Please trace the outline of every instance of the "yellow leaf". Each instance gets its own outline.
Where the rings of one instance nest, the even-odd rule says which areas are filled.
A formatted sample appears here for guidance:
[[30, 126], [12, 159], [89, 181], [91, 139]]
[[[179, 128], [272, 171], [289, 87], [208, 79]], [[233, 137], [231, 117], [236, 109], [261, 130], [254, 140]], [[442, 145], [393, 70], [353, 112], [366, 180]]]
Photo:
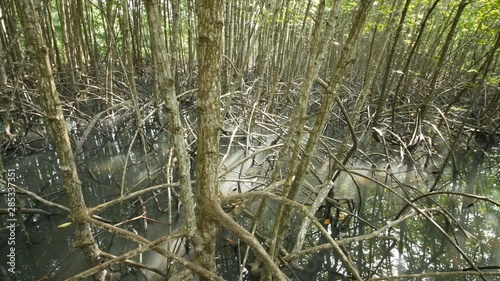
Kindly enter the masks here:
[[58, 226], [56, 227], [58, 228], [65, 228], [71, 225], [73, 223], [69, 222], [67, 222], [62, 224]]

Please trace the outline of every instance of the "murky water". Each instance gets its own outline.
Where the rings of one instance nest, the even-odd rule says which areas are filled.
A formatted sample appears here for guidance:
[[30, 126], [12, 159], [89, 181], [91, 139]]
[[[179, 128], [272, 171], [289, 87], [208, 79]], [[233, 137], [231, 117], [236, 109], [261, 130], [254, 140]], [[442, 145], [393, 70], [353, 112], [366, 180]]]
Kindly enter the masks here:
[[[336, 182], [334, 190], [340, 209], [330, 209], [332, 221], [326, 227], [338, 239], [368, 234], [405, 214], [401, 210], [407, 210], [408, 198], [422, 210], [438, 204], [446, 209], [449, 213], [437, 212], [430, 214], [445, 232], [440, 232], [435, 225], [418, 215], [385, 232], [388, 236], [397, 235], [400, 240], [382, 239], [371, 239], [344, 245], [361, 272], [368, 272], [373, 276], [418, 273], [429, 271], [461, 270], [470, 267], [465, 256], [474, 261], [477, 266], [494, 266], [500, 264], [500, 209], [484, 200], [448, 194], [418, 197], [430, 189], [437, 178], [430, 172], [424, 175], [409, 166], [391, 163], [391, 176], [359, 161], [350, 166], [351, 174], [342, 173]], [[127, 193], [146, 187], [175, 180], [175, 170], [167, 168], [174, 160], [167, 144], [160, 141], [154, 144], [154, 149], [144, 154], [141, 148], [125, 150], [116, 142], [96, 138], [94, 143], [78, 157], [78, 167], [87, 206], [95, 206]], [[81, 271], [86, 267], [82, 253], [73, 247], [73, 227], [57, 228], [67, 221], [66, 214], [56, 208], [47, 207], [23, 194], [17, 195], [24, 208], [42, 209], [49, 213], [34, 212], [23, 216], [28, 237], [18, 228], [16, 234], [16, 280], [37, 280], [46, 275], [56, 280], [61, 280]], [[175, 188], [163, 188], [142, 196], [136, 200], [113, 207], [98, 215], [115, 223], [130, 220], [124, 227], [149, 239], [155, 239], [177, 229], [179, 220]], [[488, 161], [473, 153], [457, 159], [458, 170], [445, 170], [436, 191], [451, 191], [475, 194], [500, 201], [499, 172], [500, 155], [498, 149], [492, 149]], [[50, 151], [5, 159], [5, 168], [14, 170], [17, 184], [54, 202], [65, 205], [65, 197], [61, 190], [61, 179], [59, 175], [56, 155]], [[221, 193], [226, 194], [242, 192], [261, 187], [269, 177], [273, 150], [269, 150], [236, 166], [233, 165], [247, 154], [266, 147], [262, 145], [247, 153], [243, 147], [232, 148], [221, 165], [221, 171], [228, 173], [221, 179]], [[298, 260], [297, 268], [284, 269], [298, 280], [321, 280], [325, 272], [338, 273], [336, 280], [345, 280], [343, 266], [331, 251], [321, 251], [314, 254], [307, 254]], [[218, 241], [218, 273], [227, 280], [237, 280], [246, 246], [224, 229]], [[116, 255], [138, 246], [122, 238], [95, 229], [101, 249]], [[123, 280], [159, 280], [159, 275], [144, 273], [131, 267], [114, 267], [115, 271], [122, 272]], [[165, 271], [168, 261], [155, 254], [149, 253], [134, 259]], [[259, 226], [258, 231], [262, 234], [268, 233], [272, 225], [276, 205], [270, 202], [265, 216], [267, 221]], [[251, 273], [252, 267], [260, 262], [250, 253], [243, 276], [244, 280], [258, 280], [258, 276]], [[313, 229], [307, 236], [305, 247], [327, 242]], [[298, 231], [302, 217], [295, 214], [291, 228], [290, 244]], [[165, 246], [186, 251], [184, 240]], [[242, 214], [236, 217], [242, 225], [250, 227], [250, 219]], [[0, 233], [1, 241], [6, 241], [8, 233], [4, 227]], [[321, 172], [319, 177], [308, 177], [312, 184], [326, 174]], [[7, 252], [7, 243], [0, 245], [1, 254]], [[431, 280], [459, 280], [448, 277], [436, 278]], [[0, 208], [5, 208], [5, 201], [1, 201]], [[462, 256], [457, 251], [457, 247], [464, 251]], [[325, 216], [323, 208], [318, 217]], [[5, 254], [0, 259], [5, 264]], [[250, 210], [255, 212], [257, 203]], [[387, 165], [381, 162], [378, 167]], [[302, 199], [307, 200], [305, 192]]]

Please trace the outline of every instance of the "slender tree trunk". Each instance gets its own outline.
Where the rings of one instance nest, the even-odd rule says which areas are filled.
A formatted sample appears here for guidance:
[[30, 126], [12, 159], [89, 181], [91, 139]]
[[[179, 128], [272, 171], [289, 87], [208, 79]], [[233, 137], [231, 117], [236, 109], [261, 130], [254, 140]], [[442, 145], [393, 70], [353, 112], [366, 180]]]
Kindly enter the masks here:
[[5, 93], [5, 89], [7, 85], [7, 76], [5, 68], [5, 62], [6, 52], [5, 54], [3, 47], [3, 45], [0, 41], [0, 92]]
[[194, 41], [193, 34], [194, 24], [193, 5], [193, 1], [195, 0], [187, 0], [187, 21], [188, 25], [187, 30], [188, 40], [187, 45], [188, 43], [188, 77], [187, 86], [190, 87], [192, 86], [194, 65], [195, 53], [195, 49], [193, 41]]
[[175, 86], [177, 93], [179, 90], [179, 63], [178, 63], [181, 52], [180, 51], [180, 44], [181, 40], [180, 27], [179, 15], [180, 11], [180, 0], [170, 0], [171, 5], [172, 9], [172, 29], [171, 34], [172, 40], [171, 47], [171, 58], [173, 71], [173, 75], [175, 80]]
[[[417, 48], [419, 45], [422, 37], [425, 30], [426, 25], [432, 13], [436, 7], [440, 0], [435, 0], [432, 5], [427, 12], [419, 27], [418, 35], [413, 43], [404, 67], [403, 71], [404, 75], [399, 78], [396, 88], [394, 96], [394, 102], [397, 103], [398, 96], [404, 79], [408, 81], [410, 75], [409, 70], [410, 66], [413, 56], [416, 52]], [[377, 127], [380, 121], [382, 114], [385, 109], [386, 101], [386, 97], [387, 91], [384, 91], [379, 99], [376, 110], [375, 115], [373, 119], [373, 127]], [[404, 17], [407, 13], [402, 13]], [[392, 106], [395, 107], [395, 104]]]
[[[373, 59], [370, 59], [367, 66], [363, 86], [350, 117], [350, 120], [353, 126], [355, 126], [362, 111], [362, 108], [365, 102], [366, 97], [370, 95], [370, 90], [372, 87], [373, 82], [382, 65], [382, 59], [387, 45], [391, 36], [394, 25], [397, 18], [402, 12], [403, 7], [408, 7], [402, 4], [403, 0], [396, 0], [392, 8], [393, 10], [389, 18], [387, 26], [380, 39], [380, 46], [374, 50]], [[397, 28], [393, 45], [390, 51], [383, 79], [382, 93], [386, 93], [386, 85], [389, 75], [395, 50], [396, 44], [399, 38], [400, 28]], [[337, 157], [344, 153], [348, 143], [352, 140], [350, 134], [345, 134], [342, 142], [341, 147], [338, 151]], [[382, 95], [385, 100], [386, 94], [382, 94]], [[410, 1], [406, 1], [407, 5]], [[347, 159], [344, 159], [343, 164]]]
[[[15, 62], [21, 62], [23, 59], [19, 37], [16, 16], [16, 12], [13, 5], [6, 5], [10, 3], [5, 1], [0, 1], [1, 12], [5, 28], [1, 28], [2, 30], [2, 34], [5, 51], [8, 55], [8, 63]], [[11, 45], [13, 46], [11, 48], [7, 47]]]
[[134, 0], [133, 2], [132, 19], [131, 19], [133, 27], [132, 28], [133, 32], [132, 33], [133, 55], [136, 68], [140, 69], [143, 67], [142, 48], [142, 44], [143, 40], [142, 36], [143, 32], [142, 21], [141, 10], [142, 12], [141, 2], [143, 1], [138, 0]]
[[153, 61], [154, 67], [153, 69], [157, 70], [159, 89], [162, 94], [165, 105], [168, 118], [168, 122], [175, 153], [178, 160], [179, 170], [179, 180], [181, 189], [180, 194], [181, 200], [184, 205], [184, 209], [186, 221], [185, 222], [186, 228], [189, 238], [193, 239], [195, 246], [199, 243], [196, 234], [196, 229], [194, 203], [194, 196], [191, 187], [190, 165], [186, 141], [184, 138], [184, 129], [181, 122], [178, 102], [176, 98], [175, 85], [170, 66], [171, 62], [168, 55], [164, 35], [161, 26], [161, 21], [159, 15], [158, 2], [154, 0], [147, 0], [145, 3], [150, 33], [151, 47], [152, 56], [155, 60]]
[[[63, 186], [69, 202], [70, 219], [75, 226], [75, 231], [77, 244], [83, 251], [90, 266], [95, 266], [99, 265], [101, 261], [99, 248], [93, 237], [91, 227], [85, 220], [89, 216], [85, 204], [81, 188], [81, 183], [78, 177], [76, 166], [71, 148], [67, 128], [61, 106], [61, 102], [57, 93], [48, 54], [48, 49], [43, 39], [38, 17], [31, 0], [16, 1], [24, 31], [26, 47], [31, 53], [35, 68], [37, 73], [40, 93], [44, 109], [47, 115], [48, 127], [54, 139], [56, 149], [63, 180]], [[95, 276], [95, 280], [102, 280], [105, 275], [105, 270]]]
[[57, 43], [57, 34], [55, 30], [52, 14], [52, 9], [50, 3], [49, 3], [47, 7], [48, 19], [50, 26], [49, 25], [52, 36], [51, 35], [52, 41], [50, 44], [55, 53], [55, 61], [57, 69], [61, 69], [62, 65], [62, 61], [60, 53], [58, 44]]
[[106, 76], [106, 102], [108, 107], [112, 107], [114, 104], [114, 70], [115, 52], [114, 29], [113, 29], [115, 18], [115, 7], [114, 1], [111, 0], [106, 2], [106, 14], [102, 16], [105, 23], [107, 34], [106, 38], [107, 40], [107, 53]]
[[[360, 33], [365, 21], [373, 0], [360, 2], [347, 41], [344, 45], [341, 58], [332, 74], [325, 98], [322, 102], [322, 106], [314, 125], [300, 161], [298, 159], [293, 161], [299, 164], [291, 163], [292, 168], [282, 191], [286, 197], [293, 200], [297, 194], [310, 163], [310, 158], [329, 117], [333, 103], [338, 96], [338, 90], [344, 79], [345, 74], [352, 62], [352, 58], [358, 39]], [[275, 257], [284, 238], [285, 230], [289, 228], [291, 213], [290, 208], [286, 206], [280, 206], [273, 232], [273, 239], [271, 243], [271, 256]], [[337, 246], [336, 251], [341, 257], [347, 268], [356, 280], [361, 280], [358, 271]], [[298, 151], [300, 144], [301, 134], [296, 135], [296, 143], [294, 151], [294, 158]], [[310, 70], [317, 75], [316, 69], [311, 67]], [[293, 119], [299, 119], [300, 114]], [[298, 121], [299, 124], [304, 121]], [[301, 113], [304, 114], [303, 109]]]
[[427, 109], [428, 103], [431, 99], [434, 93], [435, 93], [437, 80], [438, 77], [444, 64], [444, 60], [448, 55], [448, 50], [455, 35], [457, 26], [461, 16], [465, 8], [469, 3], [468, 1], [462, 0], [459, 5], [448, 34], [439, 56], [439, 60], [437, 65], [433, 68], [433, 72], [430, 81], [429, 89], [424, 100], [420, 109], [421, 120], [424, 120]]
[[197, 261], [208, 270], [215, 271], [215, 253], [216, 237], [219, 230], [219, 225], [216, 219], [212, 216], [219, 205], [218, 171], [219, 153], [219, 131], [221, 127], [220, 110], [221, 76], [221, 68], [223, 12], [223, 0], [199, 0], [196, 4], [198, 19], [198, 67], [199, 71], [198, 82], [198, 131], [197, 158], [196, 207], [197, 226], [202, 239], [201, 243], [196, 250], [198, 255]]
[[71, 40], [69, 34], [70, 25], [68, 17], [69, 11], [67, 0], [60, 0], [59, 5], [59, 17], [61, 24], [62, 41], [65, 51], [65, 56], [67, 65], [68, 64], [71, 80], [71, 88], [72, 92], [76, 92], [76, 62], [75, 58], [76, 56], [74, 48]]
[[[151, 180], [151, 170], [148, 159], [146, 138], [144, 132], [141, 119], [141, 115], [139, 105], [139, 101], [138, 94], [136, 86], [135, 77], [135, 66], [133, 56], [132, 41], [132, 36], [130, 32], [128, 0], [123, 0], [123, 5], [122, 26], [124, 58], [122, 61], [124, 64], [125, 71], [129, 86], [131, 99], [133, 104], [135, 121], [141, 143], [146, 161], [145, 161], [149, 179]], [[121, 192], [122, 196], [124, 191], [122, 187]]]

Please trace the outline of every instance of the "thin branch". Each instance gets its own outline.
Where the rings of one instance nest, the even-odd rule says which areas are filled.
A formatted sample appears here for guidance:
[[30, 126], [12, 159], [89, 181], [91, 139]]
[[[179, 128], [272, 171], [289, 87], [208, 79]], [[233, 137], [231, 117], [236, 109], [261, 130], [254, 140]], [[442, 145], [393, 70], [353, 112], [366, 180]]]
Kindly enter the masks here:
[[91, 223], [106, 229], [111, 232], [142, 244], [142, 247], [130, 251], [112, 260], [103, 263], [98, 266], [92, 268], [70, 278], [68, 281], [74, 281], [83, 279], [115, 264], [145, 252], [151, 249], [164, 256], [170, 258], [183, 265], [200, 275], [210, 280], [214, 280], [223, 281], [223, 279], [212, 272], [207, 270], [195, 263], [181, 257], [169, 251], [167, 251], [157, 246], [165, 242], [186, 236], [184, 232], [180, 232], [167, 236], [162, 237], [154, 241], [150, 241], [143, 237], [134, 233], [125, 230], [96, 220], [89, 217], [84, 218]]
[[410, 278], [415, 278], [419, 280], [423, 280], [423, 278], [428, 277], [456, 277], [472, 275], [479, 276], [500, 276], [500, 271], [487, 272], [467, 271], [449, 271], [445, 272], [437, 272], [417, 274], [403, 274], [395, 276], [389, 276], [373, 278], [368, 279], [369, 281], [388, 280], [394, 280]]
[[256, 191], [245, 194], [247, 196], [242, 196], [239, 194], [226, 197], [225, 203], [231, 204], [233, 201], [238, 202], [245, 198], [253, 201], [264, 198], [270, 199], [290, 206], [295, 208], [301, 212], [310, 219], [313, 224], [317, 227], [331, 245], [332, 247], [337, 253], [348, 269], [353, 275], [356, 280], [360, 281], [362, 280], [358, 273], [357, 269], [352, 262], [341, 249], [336, 241], [332, 238], [328, 232], [323, 226], [309, 210], [306, 206], [294, 201], [275, 194], [261, 191]]
[[[406, 220], [415, 216], [419, 213], [413, 212], [394, 221], [368, 234], [337, 240], [336, 241], [339, 245], [343, 245], [350, 244], [356, 242], [377, 238], [387, 239], [394, 240], [398, 240], [398, 238], [393, 236], [388, 236], [381, 234]], [[286, 261], [291, 261], [296, 259], [305, 254], [309, 254], [323, 250], [330, 249], [331, 245], [327, 243], [319, 245], [300, 251], [292, 253], [282, 258]], [[430, 208], [422, 210], [422, 212], [430, 212], [438, 210], [437, 208]]]

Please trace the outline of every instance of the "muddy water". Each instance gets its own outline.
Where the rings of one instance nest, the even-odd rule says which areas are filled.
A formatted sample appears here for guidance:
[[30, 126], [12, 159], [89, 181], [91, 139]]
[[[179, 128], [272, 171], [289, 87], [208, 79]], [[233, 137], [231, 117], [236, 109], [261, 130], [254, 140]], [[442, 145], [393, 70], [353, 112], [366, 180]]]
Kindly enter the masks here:
[[[145, 156], [139, 149], [124, 152], [115, 142], [108, 142], [88, 151], [78, 159], [78, 167], [86, 200], [88, 206], [94, 206], [117, 197], [122, 192], [131, 192], [150, 185], [176, 179], [168, 178], [176, 172], [163, 170], [169, 161], [170, 151], [165, 145], [157, 144], [154, 151]], [[56, 209], [48, 208], [20, 194], [22, 205], [48, 210], [51, 215], [29, 214], [24, 216], [26, 228], [32, 245], [27, 244], [27, 239], [19, 230], [17, 234], [17, 280], [36, 280], [49, 273], [54, 280], [62, 280], [85, 269], [86, 265], [81, 253], [72, 247], [73, 227], [57, 228], [67, 221], [66, 214]], [[404, 201], [377, 182], [391, 188], [399, 195], [409, 198], [428, 190], [433, 180], [432, 175], [419, 173], [407, 166], [391, 163], [390, 176], [358, 161], [348, 168], [352, 173], [342, 173], [335, 183], [334, 190], [336, 197], [351, 200], [356, 204], [352, 211], [374, 225], [380, 226], [393, 219], [404, 206]], [[377, 249], [390, 251], [394, 267], [385, 269], [400, 273], [417, 272], [422, 268], [460, 268], [464, 266], [464, 262], [449, 243], [443, 240], [442, 235], [421, 220], [408, 222], [401, 230], [402, 242], [397, 247], [379, 242], [368, 242], [350, 245], [354, 258], [358, 256], [361, 270], [371, 263], [364, 254]], [[500, 264], [500, 254], [492, 249], [492, 245], [500, 245], [498, 238], [500, 233], [497, 223], [500, 219], [499, 210], [481, 202], [471, 202], [452, 196], [439, 198], [439, 203], [447, 207], [476, 239], [467, 238], [456, 226], [447, 229], [479, 264]], [[160, 191], [143, 196], [141, 200], [114, 207], [99, 215], [116, 222], [143, 215], [151, 220], [135, 220], [125, 227], [150, 239], [155, 239], [175, 230], [183, 219], [178, 215], [174, 189]], [[268, 150], [240, 162], [243, 158], [267, 147], [263, 145], [250, 148], [234, 145], [224, 158], [219, 170], [225, 174], [221, 179], [220, 192], [225, 195], [262, 188], [269, 178], [276, 151]], [[61, 181], [54, 152], [32, 154], [16, 159], [6, 159], [5, 167], [16, 171], [16, 183], [57, 203], [65, 204], [65, 198], [61, 191]], [[497, 168], [477, 163], [478, 171], [468, 169], [470, 176], [461, 181], [454, 179], [453, 173], [446, 171], [441, 188], [483, 195], [499, 201]], [[245, 248], [243, 244], [228, 246], [227, 240], [234, 238], [230, 232], [222, 231], [218, 244], [218, 273], [229, 281], [238, 277], [239, 268], [238, 257]], [[107, 252], [118, 254], [138, 246], [124, 239], [107, 234], [102, 234], [98, 236], [99, 245]], [[118, 267], [113, 270], [123, 272], [122, 280], [162, 280], [158, 274], [128, 268], [124, 270]], [[135, 259], [167, 273], [168, 261], [153, 253], [147, 253]], [[359, 235], [370, 231], [352, 219], [343, 231], [343, 237]], [[270, 202], [266, 214], [269, 223], [262, 224], [260, 231], [267, 234], [272, 222], [275, 206]], [[314, 270], [295, 272], [298, 276], [315, 276], [324, 269], [326, 263], [318, 261]], [[314, 186], [327, 175], [327, 168], [323, 167], [316, 177], [309, 176], [305, 179]], [[175, 241], [163, 246], [171, 250], [186, 251], [186, 242]], [[464, 157], [461, 162], [464, 167], [469, 167], [471, 159]], [[255, 279], [246, 269], [243, 280]], [[248, 226], [248, 218], [237, 217], [243, 225]], [[7, 233], [3, 228], [0, 235], [4, 242]], [[321, 167], [326, 163], [320, 159], [314, 165]], [[6, 252], [5, 243], [0, 246], [1, 253]], [[421, 255], [422, 251], [434, 251], [428, 255]], [[248, 262], [255, 263], [255, 257], [251, 255]], [[381, 162], [376, 165], [381, 167], [388, 166]], [[446, 220], [439, 221], [446, 226]]]

